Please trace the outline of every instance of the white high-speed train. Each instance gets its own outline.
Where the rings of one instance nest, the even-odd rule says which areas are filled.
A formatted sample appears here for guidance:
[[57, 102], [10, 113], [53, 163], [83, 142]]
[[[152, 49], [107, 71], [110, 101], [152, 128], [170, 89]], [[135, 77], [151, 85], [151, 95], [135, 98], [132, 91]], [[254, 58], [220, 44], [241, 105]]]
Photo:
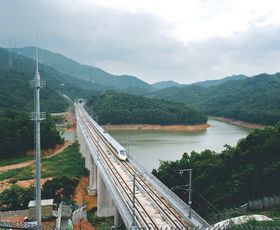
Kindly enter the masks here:
[[121, 145], [108, 133], [100, 126], [88, 115], [87, 115], [98, 132], [99, 137], [104, 141], [108, 148], [110, 148], [115, 155], [122, 161], [127, 160], [127, 156], [126, 151], [122, 145]]
[[121, 160], [127, 160], [126, 150], [112, 137], [108, 133], [104, 131], [103, 135], [106, 139], [106, 140], [108, 143], [109, 144], [108, 147], [112, 146], [115, 150], [116, 151], [113, 151], [116, 156]]

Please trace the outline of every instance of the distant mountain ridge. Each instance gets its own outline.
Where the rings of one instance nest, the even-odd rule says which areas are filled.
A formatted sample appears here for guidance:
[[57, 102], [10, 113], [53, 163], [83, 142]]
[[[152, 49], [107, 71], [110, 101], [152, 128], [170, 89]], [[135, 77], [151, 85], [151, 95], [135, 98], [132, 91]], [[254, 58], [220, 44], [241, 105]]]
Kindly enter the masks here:
[[[40, 56], [42, 75], [45, 74], [49, 77], [50, 85], [57, 93], [64, 93], [71, 97], [83, 97], [88, 98], [97, 91], [104, 92], [112, 89], [121, 92], [177, 102], [181, 102], [199, 109], [209, 115], [220, 116], [247, 121], [254, 123], [274, 125], [280, 118], [280, 110], [279, 106], [280, 102], [280, 74], [278, 73], [273, 75], [265, 74], [249, 77], [242, 75], [235, 75], [216, 80], [206, 81], [185, 85], [172, 81], [159, 82], [151, 85], [135, 77], [127, 75], [117, 76], [108, 73], [98, 68], [80, 64], [62, 55], [41, 49], [39, 51]], [[17, 60], [23, 59], [26, 65], [15, 71], [19, 72], [30, 67], [30, 59], [24, 59], [28, 57], [34, 59], [35, 55], [34, 47], [26, 47], [12, 50], [22, 56], [16, 55]], [[6, 57], [5, 62], [7, 66], [8, 61]], [[7, 77], [9, 73], [3, 74]], [[3, 100], [2, 104], [7, 103]], [[26, 72], [30, 73], [30, 69]]]
[[280, 72], [272, 75], [266, 74], [262, 74], [251, 77], [248, 77], [240, 80], [228, 81], [224, 83], [207, 87], [195, 84], [185, 86], [180, 88], [176, 87], [168, 88], [160, 90], [149, 95], [150, 97], [177, 102], [183, 102], [201, 110], [208, 115], [221, 116], [261, 124], [275, 125], [280, 119], [280, 106], [279, 108], [280, 100]]
[[[10, 52], [5, 49], [0, 48], [0, 82], [1, 80], [0, 89], [0, 110], [9, 109], [28, 111], [32, 111], [33, 105], [33, 90], [29, 85], [29, 81], [33, 79], [35, 74], [35, 61], [29, 58]], [[72, 99], [76, 97], [84, 97], [95, 90], [90, 81], [80, 80], [78, 85], [76, 79], [70, 76], [60, 72], [46, 65], [40, 64], [39, 67], [40, 74], [42, 79], [46, 80], [47, 84], [46, 87], [41, 90], [42, 111], [51, 112], [61, 112], [66, 110], [69, 104], [63, 95], [64, 94], [71, 97]]]
[[153, 84], [151, 85], [157, 89], [163, 89], [173, 87], [178, 87], [182, 86], [178, 83], [174, 81], [170, 80], [168, 81], [161, 81]]
[[234, 75], [222, 78], [222, 79], [213, 80], [209, 80], [193, 83], [193, 84], [201, 86], [213, 86], [225, 83], [230, 81], [234, 81], [243, 80], [249, 77], [245, 75], [241, 75], [241, 74], [239, 75]]
[[[119, 76], [110, 74], [99, 68], [93, 66], [85, 65], [79, 63], [60, 54], [39, 48], [39, 59], [40, 63], [47, 65], [56, 69], [63, 73], [70, 75], [79, 79], [86, 80], [90, 81], [98, 87], [102, 89], [111, 89], [122, 90], [129, 87], [137, 87], [146, 91], [152, 91], [153, 87], [147, 83], [141, 80], [136, 77], [128, 75], [121, 75]], [[35, 47], [24, 47], [22, 48], [18, 48], [12, 49], [12, 51], [24, 56], [34, 59]]]

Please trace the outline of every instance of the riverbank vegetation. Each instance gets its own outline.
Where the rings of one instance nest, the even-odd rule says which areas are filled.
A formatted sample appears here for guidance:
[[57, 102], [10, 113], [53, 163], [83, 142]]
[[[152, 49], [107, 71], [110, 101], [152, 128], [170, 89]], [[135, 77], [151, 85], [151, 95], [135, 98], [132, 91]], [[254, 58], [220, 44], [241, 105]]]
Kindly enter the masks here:
[[[14, 157], [23, 156], [27, 150], [30, 150], [34, 148], [34, 122], [30, 120], [29, 116], [26, 113], [8, 110], [7, 109], [0, 119], [0, 160]], [[46, 120], [42, 121], [41, 126], [41, 145], [42, 149], [46, 149], [55, 147], [55, 145], [63, 143], [63, 138], [62, 140], [60, 136], [55, 127], [55, 123], [51, 117], [47, 116]]]
[[172, 103], [165, 101], [127, 94], [119, 93], [113, 91], [109, 91], [101, 95], [95, 95], [87, 103], [89, 114], [92, 110], [98, 118], [99, 124], [104, 124], [108, 123], [113, 124], [149, 124], [170, 125], [179, 124], [186, 125], [203, 124], [207, 122], [207, 117], [190, 107], [182, 103]]
[[[236, 147], [226, 146], [226, 149], [219, 154], [210, 150], [205, 150], [200, 153], [195, 152], [185, 153], [181, 159], [176, 161], [162, 161], [158, 169], [153, 171], [153, 174], [169, 187], [177, 188], [188, 183], [185, 179], [186, 175], [183, 177], [179, 175], [179, 169], [193, 168], [193, 208], [203, 216], [209, 219], [220, 210], [231, 207], [240, 206], [249, 200], [262, 198], [264, 196], [279, 195], [280, 187], [279, 181], [280, 175], [280, 122], [273, 128], [265, 128], [260, 130], [256, 130], [243, 139], [239, 141]], [[174, 190], [182, 199], [186, 201], [187, 195], [185, 190]]]

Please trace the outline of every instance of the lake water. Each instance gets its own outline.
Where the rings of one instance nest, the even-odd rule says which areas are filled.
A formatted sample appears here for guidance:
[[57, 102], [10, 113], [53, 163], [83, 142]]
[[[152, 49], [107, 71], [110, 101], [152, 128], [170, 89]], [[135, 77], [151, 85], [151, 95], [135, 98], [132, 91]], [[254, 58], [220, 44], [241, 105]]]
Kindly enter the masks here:
[[212, 126], [204, 131], [187, 132], [185, 131], [145, 131], [141, 130], [123, 131], [110, 131], [110, 134], [119, 142], [124, 146], [131, 155], [144, 165], [145, 168], [150, 171], [154, 168], [158, 168], [160, 160], [179, 160], [184, 152], [190, 153], [193, 150], [199, 152], [205, 149], [213, 150], [220, 153], [224, 148], [223, 146], [227, 144], [234, 146], [236, 145], [238, 140], [247, 136], [252, 130], [210, 119], [208, 123]]

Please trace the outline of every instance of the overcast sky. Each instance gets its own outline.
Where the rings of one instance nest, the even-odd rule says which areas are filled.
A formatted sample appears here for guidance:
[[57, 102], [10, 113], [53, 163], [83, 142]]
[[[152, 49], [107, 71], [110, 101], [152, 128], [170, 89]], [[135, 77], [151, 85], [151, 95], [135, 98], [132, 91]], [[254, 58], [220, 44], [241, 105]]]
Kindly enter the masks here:
[[189, 83], [208, 79], [216, 79], [235, 74], [245, 74], [249, 76], [265, 72], [270, 73], [280, 72], [280, 0], [275, 0], [0, 0], [0, 47], [8, 47], [10, 39], [13, 47], [18, 47], [35, 45], [35, 33], [39, 33], [39, 46], [46, 49], [63, 54], [84, 64], [94, 65], [114, 74], [130, 74], [150, 83], [166, 80], [172, 80], [182, 83]]

